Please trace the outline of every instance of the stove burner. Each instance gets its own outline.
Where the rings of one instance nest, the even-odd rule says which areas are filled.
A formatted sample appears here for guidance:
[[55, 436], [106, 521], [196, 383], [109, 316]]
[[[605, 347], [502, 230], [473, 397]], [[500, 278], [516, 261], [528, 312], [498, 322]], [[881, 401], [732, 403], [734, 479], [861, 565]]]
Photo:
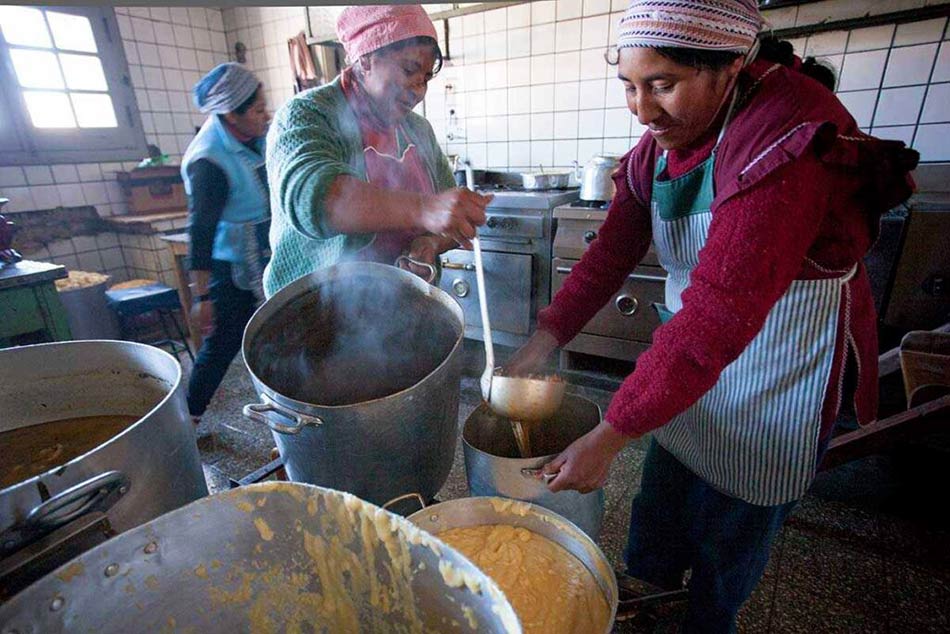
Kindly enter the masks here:
[[609, 203], [605, 201], [596, 201], [578, 200], [570, 203], [571, 207], [579, 208], [600, 209], [606, 209], [609, 207]]

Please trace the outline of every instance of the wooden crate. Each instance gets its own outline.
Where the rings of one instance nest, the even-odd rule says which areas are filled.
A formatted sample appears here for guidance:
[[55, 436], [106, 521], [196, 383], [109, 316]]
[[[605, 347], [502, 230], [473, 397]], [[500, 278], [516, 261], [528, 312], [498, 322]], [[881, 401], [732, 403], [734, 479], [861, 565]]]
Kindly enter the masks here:
[[180, 210], [187, 210], [188, 202], [178, 165], [135, 169], [129, 172], [117, 172], [117, 179], [123, 191], [130, 215], [143, 215]]

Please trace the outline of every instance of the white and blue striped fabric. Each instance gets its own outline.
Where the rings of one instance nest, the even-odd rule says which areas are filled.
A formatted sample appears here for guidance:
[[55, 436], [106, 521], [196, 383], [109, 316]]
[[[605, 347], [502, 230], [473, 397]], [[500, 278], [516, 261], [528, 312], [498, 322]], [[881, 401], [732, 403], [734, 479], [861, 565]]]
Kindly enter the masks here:
[[[839, 308], [846, 279], [796, 280], [770, 312], [761, 331], [737, 359], [724, 369], [716, 385], [691, 407], [654, 433], [658, 442], [695, 473], [722, 492], [756, 505], [776, 505], [801, 498], [814, 476], [822, 407], [830, 376], [836, 338]], [[662, 219], [655, 205], [652, 214], [654, 240], [660, 263], [670, 273], [666, 284], [666, 308], [673, 314], [682, 308], [681, 294], [688, 287], [690, 273], [697, 265], [701, 249], [705, 244], [712, 212], [693, 213], [670, 220]]]

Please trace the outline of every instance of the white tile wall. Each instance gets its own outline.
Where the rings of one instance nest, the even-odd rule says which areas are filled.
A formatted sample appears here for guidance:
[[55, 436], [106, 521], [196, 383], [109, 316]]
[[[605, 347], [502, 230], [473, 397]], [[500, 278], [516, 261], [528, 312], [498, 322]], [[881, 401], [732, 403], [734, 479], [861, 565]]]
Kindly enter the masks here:
[[[442, 72], [448, 79], [432, 83], [426, 103], [426, 114], [436, 130], [446, 130], [447, 110], [453, 109], [461, 129], [468, 129], [468, 139], [454, 139], [451, 150], [466, 156], [470, 143], [481, 155], [483, 142], [508, 143], [507, 164], [500, 147], [489, 147], [486, 167], [511, 169], [536, 167], [539, 162], [565, 168], [574, 159], [584, 161], [596, 152], [625, 153], [644, 132], [627, 109], [624, 91], [602, 56], [605, 48], [616, 36], [616, 28], [627, 0], [530, 2], [530, 11], [514, 7], [449, 21], [451, 34], [467, 44]], [[950, 45], [945, 18], [914, 23], [821, 33], [795, 40], [796, 52], [819, 57], [839, 73], [839, 97], [863, 129], [914, 143], [919, 123], [930, 126], [950, 122]], [[833, 0], [765, 12], [774, 28], [808, 25], [823, 21], [923, 6], [928, 0], [890, 0], [884, 3], [867, 0]], [[480, 123], [465, 123], [485, 116], [480, 95], [482, 77], [501, 76], [500, 66], [485, 61], [489, 30], [500, 34], [504, 24], [507, 29], [507, 101], [493, 99], [489, 118], [508, 116], [507, 137], [501, 124], [490, 125], [484, 133]], [[922, 146], [923, 160], [940, 160], [939, 144], [929, 143]], [[449, 95], [444, 90], [445, 83], [456, 84], [457, 92]], [[940, 133], [942, 128], [929, 127], [927, 131]]]
[[[116, 7], [115, 12], [147, 141], [157, 145], [176, 162], [193, 136], [194, 128], [204, 120], [191, 103], [190, 90], [202, 73], [228, 58], [220, 9], [208, 8]], [[123, 215], [127, 210], [115, 182], [115, 172], [133, 168], [135, 164], [110, 162], [0, 168], [0, 194], [12, 200], [4, 210], [14, 212], [63, 206], [95, 205], [101, 216]], [[197, 63], [200, 55], [204, 65]]]

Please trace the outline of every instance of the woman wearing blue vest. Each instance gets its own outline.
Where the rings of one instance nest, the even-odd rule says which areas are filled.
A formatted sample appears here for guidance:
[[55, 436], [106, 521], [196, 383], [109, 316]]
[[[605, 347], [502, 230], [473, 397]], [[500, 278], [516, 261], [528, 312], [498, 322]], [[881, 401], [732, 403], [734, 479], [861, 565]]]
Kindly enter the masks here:
[[267, 236], [269, 220], [269, 198], [264, 159], [264, 141], [269, 119], [261, 84], [253, 74], [237, 63], [224, 63], [211, 70], [194, 88], [194, 100], [200, 111], [210, 115], [184, 154], [181, 170], [190, 206], [190, 266], [193, 282], [192, 324], [205, 336], [188, 385], [188, 406], [193, 419], [197, 423], [240, 347], [243, 331], [262, 295], [261, 280], [267, 256]]

